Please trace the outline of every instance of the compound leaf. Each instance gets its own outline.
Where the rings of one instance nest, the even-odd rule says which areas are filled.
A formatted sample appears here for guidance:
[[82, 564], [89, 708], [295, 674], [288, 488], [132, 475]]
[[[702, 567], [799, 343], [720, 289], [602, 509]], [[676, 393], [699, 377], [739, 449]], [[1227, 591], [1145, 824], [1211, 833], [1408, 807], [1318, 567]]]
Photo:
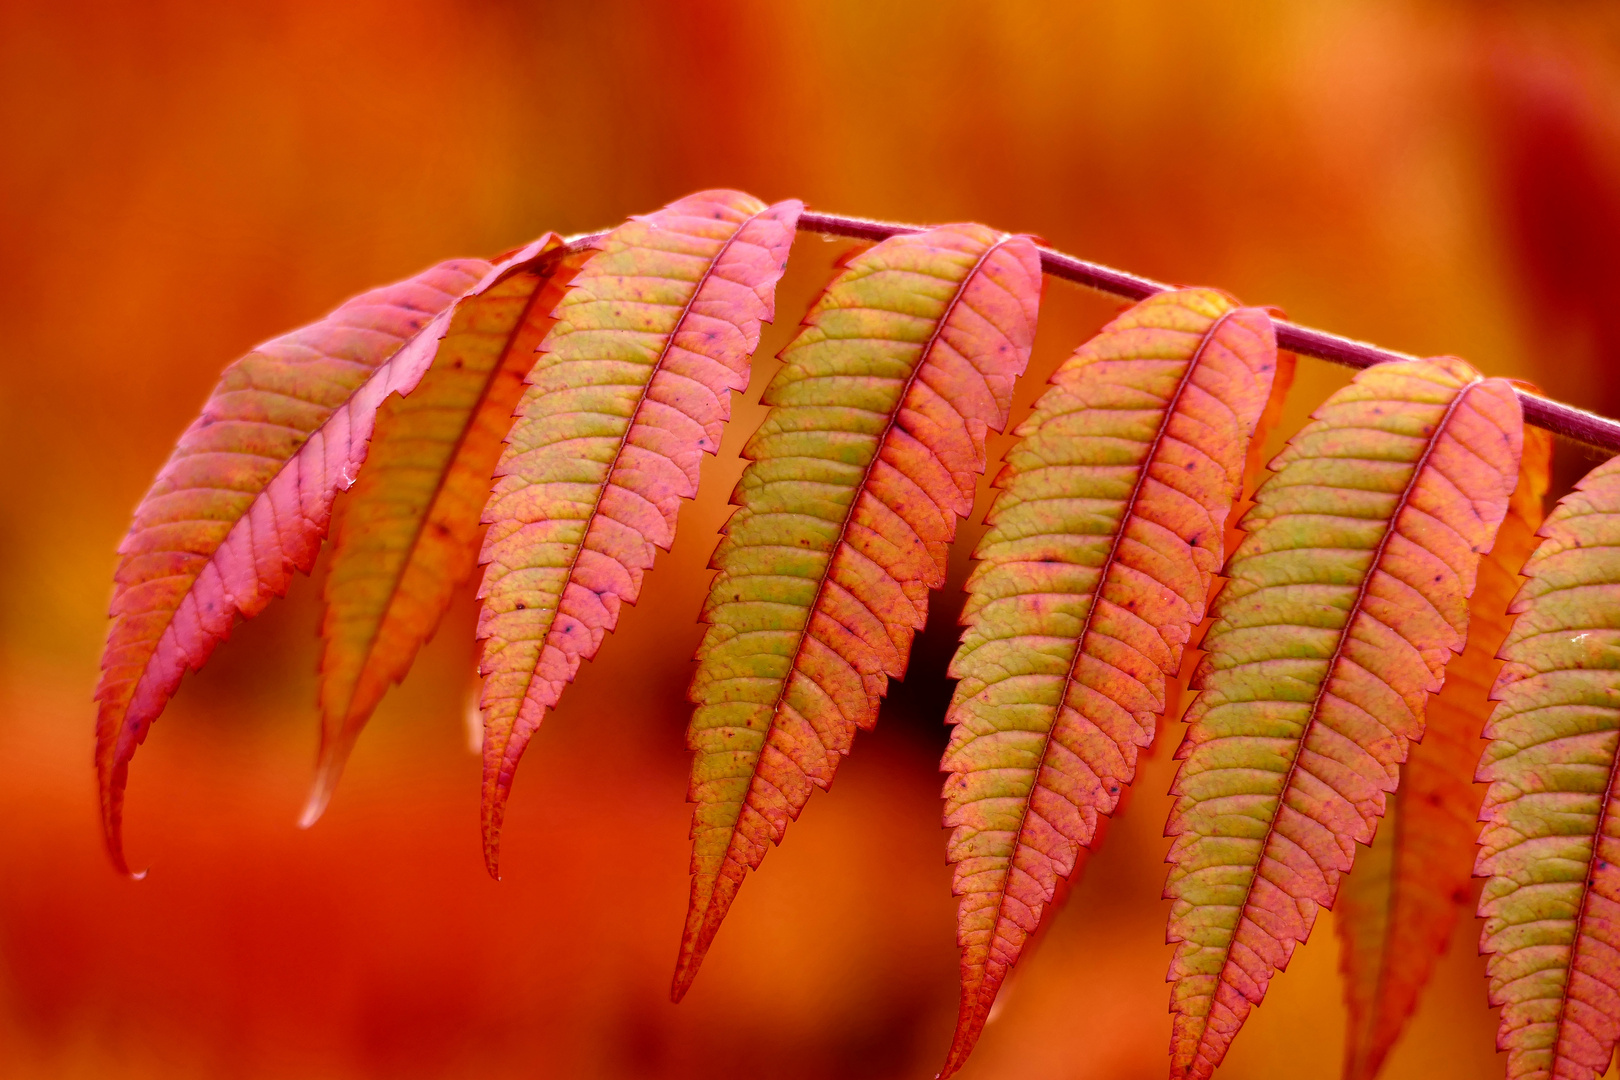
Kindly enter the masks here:
[[1477, 777], [1487, 784], [1476, 874], [1487, 875], [1479, 904], [1492, 1003], [1502, 1008], [1497, 1048], [1509, 1052], [1507, 1075], [1513, 1080], [1594, 1080], [1608, 1069], [1620, 1029], [1620, 815], [1615, 782], [1620, 772], [1620, 457], [1595, 469], [1557, 505], [1540, 531], [1542, 541], [1522, 571], [1527, 579], [1510, 610], [1518, 616], [1500, 654], [1505, 662], [1492, 694], [1499, 702], [1486, 727], [1487, 746]]
[[672, 543], [680, 499], [695, 496], [701, 455], [717, 450], [732, 391], [745, 388], [762, 323], [774, 317], [774, 288], [783, 271], [802, 204], [793, 199], [770, 207], [737, 191], [700, 192], [613, 230], [575, 277], [529, 375], [487, 507], [478, 634], [483, 643], [481, 708], [484, 720], [483, 830], [486, 866], [496, 876], [503, 811], [519, 759], [546, 712], [616, 623], [621, 604], [635, 601], [655, 551]]
[[1344, 1073], [1346, 1080], [1372, 1080], [1399, 1036], [1450, 937], [1459, 912], [1470, 897], [1481, 790], [1473, 784], [1485, 721], [1490, 711], [1489, 692], [1501, 665], [1495, 657], [1513, 622], [1508, 607], [1521, 581], [1518, 571], [1533, 550], [1549, 480], [1552, 438], [1546, 431], [1526, 427], [1519, 480], [1491, 552], [1481, 560], [1470, 610], [1467, 645], [1447, 666], [1442, 691], [1428, 702], [1423, 742], [1412, 746], [1398, 786], [1370, 850], [1359, 853], [1335, 911], [1350, 1019]]
[[391, 683], [403, 679], [422, 644], [431, 637], [458, 586], [470, 576], [477, 562], [481, 510], [488, 497], [493, 471], [527, 375], [568, 280], [589, 252], [569, 252], [549, 233], [499, 263], [492, 274], [457, 303], [432, 365], [409, 396], [388, 398], [379, 411], [366, 466], [348, 496], [335, 537], [326, 584], [320, 688], [322, 739], [315, 783], [301, 823], [307, 827], [323, 813], [354, 741]]
[[1249, 442], [1270, 394], [1278, 359], [1270, 316], [1259, 308], [1241, 308], [1218, 292], [1189, 289], [1155, 295], [1114, 320], [1059, 368], [1009, 454], [966, 587], [965, 632], [949, 673], [959, 680], [947, 719], [955, 726], [942, 766], [958, 916], [962, 993], [957, 1030], [943, 1076], [956, 1072], [973, 1048], [999, 988], [1081, 848], [1093, 844], [1099, 814], [1110, 814], [1135, 771], [1138, 750], [1150, 744], [1185, 643], [1202, 619], [1213, 576], [1222, 562], [1226, 520], [1241, 489]]
[[130, 531], [121, 544], [98, 702], [96, 757], [105, 837], [114, 864], [127, 874], [121, 839], [122, 803], [129, 761], [188, 670], [199, 669], [238, 617], [252, 617], [288, 588], [293, 570], [308, 572], [324, 536], [336, 493], [350, 485], [363, 461], [377, 410], [389, 393], [410, 391], [427, 367], [446, 324], [445, 309], [490, 269], [482, 260], [456, 260], [348, 301], [319, 322], [261, 345], [227, 368], [200, 416], [187, 430], [136, 511]]
[[1426, 695], [1439, 689], [1446, 662], [1464, 645], [1479, 553], [1490, 548], [1518, 474], [1523, 424], [1513, 387], [1505, 379], [1484, 379], [1458, 359], [1442, 358], [1375, 365], [1329, 399], [1276, 459], [1242, 524], [1247, 533], [1228, 565], [1197, 671], [1167, 832], [1173, 838], [1166, 895], [1173, 901], [1168, 937], [1177, 947], [1172, 964], [1172, 1076], [1206, 1078], [1213, 1072], [1247, 1014], [1311, 928], [1318, 905], [1331, 904], [1358, 842], [1369, 843], [1410, 741], [1421, 738]]
[[924, 624], [929, 590], [943, 583], [946, 551], [959, 517], [967, 515], [984, 462], [984, 435], [1005, 425], [1013, 382], [1028, 362], [1043, 283], [1035, 244], [976, 225], [952, 225], [884, 241], [850, 260], [811, 309], [763, 400], [773, 407], [743, 453], [751, 459], [732, 499], [740, 507], [726, 527], [713, 561], [718, 573], [703, 612], [707, 628], [690, 694], [696, 706], [687, 741], [695, 753], [689, 797], [694, 803], [691, 898], [671, 994], [679, 1000], [692, 980], [747, 870], [754, 869], [817, 787], [827, 788], [857, 729], [873, 724], [888, 678], [902, 677], [914, 632]]

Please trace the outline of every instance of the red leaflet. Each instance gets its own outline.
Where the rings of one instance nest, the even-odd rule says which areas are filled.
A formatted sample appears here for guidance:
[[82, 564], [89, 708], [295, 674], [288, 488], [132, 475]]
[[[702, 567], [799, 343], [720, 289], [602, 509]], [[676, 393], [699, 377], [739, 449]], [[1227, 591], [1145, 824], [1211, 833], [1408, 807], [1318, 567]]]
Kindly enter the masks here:
[[483, 260], [456, 260], [350, 300], [321, 321], [260, 346], [227, 368], [198, 420], [188, 429], [141, 504], [121, 546], [100, 687], [96, 755], [106, 842], [116, 867], [128, 873], [121, 841], [121, 810], [129, 760], [187, 671], [199, 669], [238, 617], [252, 617], [288, 588], [293, 570], [309, 571], [327, 527], [334, 496], [353, 482], [366, 453], [376, 411], [388, 393], [410, 391], [430, 363], [445, 323], [444, 310], [490, 268]]
[[457, 301], [431, 367], [408, 397], [392, 397], [380, 408], [366, 467], [347, 499], [326, 579], [320, 690], [322, 737], [316, 780], [301, 823], [311, 825], [325, 808], [355, 739], [390, 685], [405, 677], [420, 647], [431, 637], [455, 590], [475, 569], [481, 530], [480, 516], [515, 406], [567, 280], [589, 253], [561, 250], [559, 238], [549, 234], [504, 260], [476, 288]]

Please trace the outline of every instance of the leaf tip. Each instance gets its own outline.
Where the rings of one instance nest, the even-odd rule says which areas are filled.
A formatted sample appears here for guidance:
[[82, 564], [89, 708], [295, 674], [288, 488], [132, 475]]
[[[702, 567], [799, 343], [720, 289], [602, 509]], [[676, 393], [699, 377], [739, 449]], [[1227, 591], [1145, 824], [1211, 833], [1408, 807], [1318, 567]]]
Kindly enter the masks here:
[[499, 822], [497, 821], [492, 828], [486, 823], [484, 837], [484, 860], [486, 869], [491, 878], [497, 882], [502, 881], [499, 869], [499, 847], [500, 843]]
[[299, 829], [309, 829], [322, 817], [331, 797], [333, 781], [328, 781], [323, 771], [318, 774], [297, 822]]
[[305, 807], [298, 816], [298, 827], [305, 830], [314, 825], [326, 811], [326, 806], [332, 799], [332, 789], [337, 786], [337, 777], [334, 770], [323, 764], [314, 773], [314, 784], [309, 785], [309, 798], [305, 802]]
[[988, 1001], [982, 991], [976, 994], [965, 989], [961, 1003], [957, 1024], [946, 1060], [935, 1080], [944, 1080], [958, 1072], [966, 1062], [977, 1044], [989, 1017], [990, 1009], [1000, 984], [999, 980], [989, 988]]
[[671, 985], [671, 1001], [678, 1004], [692, 986], [725, 913], [724, 909], [715, 912], [713, 901], [699, 905], [695, 896], [683, 934], [676, 966]]
[[675, 971], [672, 978], [670, 994], [672, 1004], [679, 1004], [691, 987], [707, 950], [707, 942], [695, 939], [689, 929], [683, 936]]
[[344, 769], [357, 732], [346, 725], [337, 738], [329, 740], [323, 737], [315, 772], [309, 795], [298, 820], [299, 829], [308, 829], [321, 819], [331, 800]]
[[492, 879], [498, 882], [501, 878], [499, 868], [501, 832], [504, 816], [506, 791], [502, 789], [492, 794], [487, 793], [483, 803], [482, 822], [483, 855], [486, 869]]
[[145, 880], [150, 870], [134, 871], [130, 869], [123, 847], [120, 825], [116, 819], [105, 826], [104, 830], [107, 852], [115, 870], [119, 875], [134, 881]]
[[108, 857], [117, 873], [137, 881], [144, 877], [146, 872], [134, 873], [129, 868], [124, 850], [122, 834], [122, 812], [128, 765], [127, 761], [118, 761], [115, 757], [110, 767], [104, 759], [98, 761], [100, 777], [100, 797], [103, 837]]

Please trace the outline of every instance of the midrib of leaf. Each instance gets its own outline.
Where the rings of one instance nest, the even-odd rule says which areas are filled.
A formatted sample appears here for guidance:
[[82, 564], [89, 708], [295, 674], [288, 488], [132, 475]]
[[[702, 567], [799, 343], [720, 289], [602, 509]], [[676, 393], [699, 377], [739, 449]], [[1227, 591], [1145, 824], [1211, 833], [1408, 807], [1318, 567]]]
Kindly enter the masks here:
[[[1271, 814], [1259, 849], [1259, 856], [1241, 902], [1231, 938], [1226, 945], [1218, 981], [1225, 982], [1238, 932], [1248, 915], [1255, 886], [1259, 879], [1296, 773], [1301, 755], [1317, 722], [1323, 699], [1332, 685], [1337, 668], [1356, 622], [1361, 616], [1367, 592], [1381, 564], [1388, 545], [1435, 448], [1439, 443], [1458, 408], [1473, 390], [1485, 380], [1476, 374], [1457, 394], [1448, 405], [1421, 453], [1381, 536], [1361, 582], [1319, 688], [1313, 700], [1311, 712], [1301, 729], [1289, 767], [1279, 791], [1276, 811]], [[1203, 1053], [1209, 1038], [1210, 1026], [1206, 1015], [1203, 1020], [1198, 1042], [1191, 1056], [1195, 1060]]]
[[[443, 493], [467, 438], [492, 389], [505, 369], [506, 358], [515, 341], [525, 329], [534, 305], [545, 291], [551, 275], [557, 272], [564, 260], [560, 253], [554, 257], [548, 252], [540, 260], [549, 265], [537, 287], [524, 304], [522, 310], [497, 354], [497, 360], [492, 364], [465, 423], [457, 434], [448, 457], [434, 484], [426, 509], [414, 527], [405, 558], [401, 560], [388, 590], [388, 599], [381, 616], [375, 621], [363, 651], [365, 658], [360, 668], [362, 672], [368, 669], [383, 628], [389, 621], [400, 599], [400, 585], [412, 567], [415, 555], [434, 509]], [[346, 720], [355, 695], [351, 691], [345, 713]], [[509, 278], [490, 283], [490, 289]]]
[[[612, 486], [622, 454], [636, 428], [647, 396], [694, 304], [725, 255], [748, 225], [771, 208], [767, 207], [742, 220], [708, 262], [676, 319], [655, 362], [649, 367], [649, 375], [640, 390], [636, 405], [614, 452], [603, 483], [597, 488], [590, 512], [583, 520], [579, 541], [574, 548], [556, 605], [551, 612], [544, 631], [538, 638], [543, 649], [560, 611], [567, 588], [572, 582], [607, 490]], [[520, 708], [527, 699], [538, 669], [538, 661], [530, 666], [522, 684], [522, 694], [516, 698]], [[495, 866], [490, 864], [491, 873], [495, 876]]]
[[999, 891], [992, 934], [1002, 926], [1008, 892], [1013, 879], [1013, 867], [1035, 796], [1048, 769], [1048, 753], [1066, 705], [1077, 667], [1084, 656], [1098, 604], [1155, 458], [1171, 424], [1177, 416], [1180, 402], [1208, 347], [1219, 331], [1238, 309], [1234, 308], [1219, 316], [1204, 333], [1167, 405], [1125, 505], [1119, 523], [1098, 577], [1074, 651], [1065, 674], [1053, 713], [1052, 725], [1041, 738], [1041, 756], [1035, 779], [1022, 801], [1012, 854]]
[[[926, 365], [963, 296], [990, 256], [1004, 246], [1009, 238], [1004, 236], [985, 250], [963, 278], [923, 347], [896, 399], [896, 403], [874, 445], [874, 452], [853, 489], [854, 494], [821, 573], [816, 592], [798, 636], [787, 671], [772, 707], [770, 725], [764, 734], [767, 746], [793, 681], [815, 614], [819, 609], [838, 554], [844, 545], [848, 530], [865, 492], [873, 469], [882, 457], [882, 451], [916, 380]], [[754, 764], [741, 807], [746, 805], [765, 756], [762, 752]], [[727, 847], [726, 858], [731, 859], [740, 830], [734, 829]], [[706, 912], [713, 907], [715, 897], [712, 893], [705, 905]]]
[[1570, 1000], [1573, 996], [1572, 987], [1592, 894], [1594, 868], [1599, 859], [1605, 827], [1611, 815], [1611, 803], [1617, 778], [1620, 774], [1620, 741], [1611, 760], [1609, 773], [1592, 838], [1592, 846], [1581, 885], [1582, 898], [1569, 948], [1555, 1026], [1553, 1052], [1547, 1076], [1560, 1077], [1559, 1064], [1564, 1058], [1562, 1051], [1565, 1044], [1565, 1024]]

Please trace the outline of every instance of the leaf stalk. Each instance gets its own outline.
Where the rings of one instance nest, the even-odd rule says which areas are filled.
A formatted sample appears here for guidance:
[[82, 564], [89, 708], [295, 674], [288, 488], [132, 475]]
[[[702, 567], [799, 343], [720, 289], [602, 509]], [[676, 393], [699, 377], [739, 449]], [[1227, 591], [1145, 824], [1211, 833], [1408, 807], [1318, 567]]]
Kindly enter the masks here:
[[[1620, 422], [1516, 387], [1525, 422], [1607, 453], [1620, 452]], [[1274, 319], [1278, 348], [1360, 370], [1384, 362], [1412, 360], [1414, 356], [1284, 320]], [[1135, 302], [1171, 289], [1170, 285], [1082, 259], [1043, 245], [1039, 250], [1043, 271], [1050, 276]], [[925, 226], [806, 211], [799, 217], [798, 231], [876, 242], [894, 236], [925, 231]], [[570, 237], [569, 248], [582, 251], [606, 234], [599, 232]]]

